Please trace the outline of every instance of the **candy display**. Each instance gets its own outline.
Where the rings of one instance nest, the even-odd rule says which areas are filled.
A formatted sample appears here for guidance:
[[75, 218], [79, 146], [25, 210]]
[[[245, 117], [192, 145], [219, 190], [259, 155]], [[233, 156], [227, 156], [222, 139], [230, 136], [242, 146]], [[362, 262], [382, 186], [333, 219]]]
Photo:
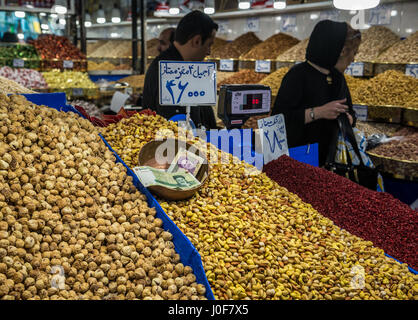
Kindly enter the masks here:
[[22, 97], [11, 97], [1, 96], [1, 114], [0, 127], [9, 129], [12, 133], [1, 135], [0, 146], [1, 189], [0, 240], [0, 299], [10, 300], [45, 299], [52, 300], [75, 299], [87, 300], [156, 299], [205, 299], [205, 286], [198, 283], [191, 267], [183, 265], [172, 241], [173, 235], [163, 229], [163, 221], [156, 217], [156, 210], [148, 206], [145, 196], [138, 191], [121, 163], [116, 164], [114, 155], [105, 145], [90, 122], [73, 113], [63, 113], [53, 109], [30, 104]]
[[283, 33], [279, 33], [270, 37], [261, 43], [255, 46], [249, 51], [246, 53], [241, 55], [240, 59], [254, 59], [258, 60], [271, 59], [276, 59], [278, 55], [286, 51], [300, 42], [299, 40], [289, 35]]
[[262, 41], [252, 32], [248, 32], [235, 39], [235, 40], [217, 48], [212, 50], [210, 56], [211, 58], [228, 59], [237, 59], [243, 54], [244, 54]]
[[[408, 271], [407, 266], [384, 256], [383, 251], [373, 246], [372, 242], [363, 240], [338, 227], [299, 198], [282, 187], [254, 168], [207, 144], [210, 157], [210, 167], [208, 181], [191, 199], [177, 202], [168, 202], [158, 199], [162, 207], [194, 245], [202, 258], [205, 271], [216, 299], [407, 299], [413, 299], [415, 295], [413, 287], [418, 277]], [[137, 152], [144, 143], [158, 136], [184, 135], [174, 122], [168, 122], [159, 116], [153, 117], [137, 115], [105, 128], [102, 132], [107, 140], [129, 166], [136, 166], [138, 162]], [[353, 268], [363, 270], [367, 285], [360, 290], [350, 285]], [[194, 139], [189, 143], [195, 143], [199, 149], [207, 143]], [[213, 161], [215, 156], [223, 161]]]
[[16, 82], [24, 87], [34, 89], [46, 89], [48, 86], [42, 74], [35, 70], [23, 68], [21, 69], [15, 69], [8, 67], [2, 67], [0, 70], [0, 76], [4, 77], [8, 79]]
[[386, 253], [408, 264], [413, 268], [418, 268], [418, 260], [416, 255], [418, 241], [417, 237], [418, 217], [417, 212], [387, 193], [372, 191], [338, 175], [321, 168], [314, 167], [301, 163], [286, 156], [282, 156], [277, 160], [265, 165], [264, 170], [268, 176], [284, 187], [293, 192], [309, 203], [322, 214], [333, 221], [336, 225], [364, 239], [372, 241], [374, 245], [384, 249]]
[[362, 40], [357, 54], [355, 57], [355, 61], [364, 61], [373, 62], [377, 59], [380, 54], [400, 40], [399, 36], [393, 32], [388, 28], [384, 26], [372, 26], [363, 32], [362, 33]]
[[35, 92], [31, 90], [26, 88], [14, 81], [1, 76], [0, 77], [0, 93], [3, 94], [22, 93], [35, 93]]

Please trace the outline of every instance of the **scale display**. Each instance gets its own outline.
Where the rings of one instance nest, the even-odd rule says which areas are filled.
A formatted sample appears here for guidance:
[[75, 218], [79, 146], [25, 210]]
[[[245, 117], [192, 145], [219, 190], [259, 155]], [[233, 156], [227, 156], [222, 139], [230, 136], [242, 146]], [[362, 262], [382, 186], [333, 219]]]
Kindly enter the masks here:
[[240, 91], [232, 92], [231, 107], [231, 114], [249, 114], [269, 112], [271, 103], [268, 92], [259, 90], [260, 91]]

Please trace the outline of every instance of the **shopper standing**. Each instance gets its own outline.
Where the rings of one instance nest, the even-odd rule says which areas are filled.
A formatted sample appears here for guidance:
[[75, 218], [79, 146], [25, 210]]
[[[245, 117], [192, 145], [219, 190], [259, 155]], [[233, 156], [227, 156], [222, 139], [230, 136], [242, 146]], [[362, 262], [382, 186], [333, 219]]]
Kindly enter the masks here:
[[306, 61], [291, 68], [284, 77], [272, 110], [272, 115], [283, 113], [285, 118], [288, 142], [289, 148], [314, 143], [319, 143], [319, 166], [324, 165], [331, 141], [338, 129], [337, 117], [341, 114], [346, 114], [350, 122], [354, 126], [356, 120], [348, 87], [344, 76], [344, 72], [348, 65], [353, 62], [361, 41], [361, 33], [357, 30], [352, 29], [347, 23], [324, 20], [316, 25], [311, 35], [306, 54]]
[[159, 38], [159, 43], [157, 47], [157, 49], [160, 54], [169, 48], [169, 46], [173, 44], [174, 40], [175, 32], [175, 28], [166, 28], [160, 33]]
[[[151, 64], [146, 74], [143, 95], [143, 107], [151, 109], [168, 119], [177, 114], [186, 114], [186, 108], [174, 106], [159, 106], [159, 96], [158, 92], [159, 86], [158, 80], [159, 76], [159, 61], [163, 60], [180, 61], [202, 61], [206, 56], [210, 54], [210, 49], [214, 41], [218, 25], [207, 15], [200, 11], [195, 10], [191, 12], [182, 18], [177, 27], [175, 33], [174, 43], [165, 51], [160, 54]], [[216, 122], [214, 112], [212, 106], [197, 106], [191, 108], [191, 118], [197, 127], [204, 125], [206, 129], [216, 129]]]

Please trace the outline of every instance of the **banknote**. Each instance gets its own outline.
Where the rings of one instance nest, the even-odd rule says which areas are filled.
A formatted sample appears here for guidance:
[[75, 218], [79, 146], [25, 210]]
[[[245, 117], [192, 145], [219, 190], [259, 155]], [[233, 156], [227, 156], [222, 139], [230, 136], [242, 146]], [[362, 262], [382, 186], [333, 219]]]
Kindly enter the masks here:
[[205, 160], [201, 157], [191, 152], [190, 152], [183, 148], [180, 148], [176, 156], [170, 166], [167, 170], [167, 172], [176, 172], [183, 169], [189, 172], [195, 176], [197, 175], [202, 165]]
[[182, 190], [186, 190], [194, 188], [200, 186], [200, 181], [195, 178], [191, 173], [183, 169], [181, 169], [176, 172], [168, 172], [162, 169], [158, 169], [146, 166], [142, 166], [140, 167], [135, 167], [134, 170], [135, 173], [141, 182], [145, 187], [156, 186], [161, 186], [173, 189]]

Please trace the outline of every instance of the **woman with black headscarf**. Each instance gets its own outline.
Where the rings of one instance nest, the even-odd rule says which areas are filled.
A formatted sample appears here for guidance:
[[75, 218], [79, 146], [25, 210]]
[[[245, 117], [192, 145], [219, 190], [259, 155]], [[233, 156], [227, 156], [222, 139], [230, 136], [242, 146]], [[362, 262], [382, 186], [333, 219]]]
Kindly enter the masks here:
[[306, 54], [306, 61], [294, 66], [284, 77], [272, 110], [272, 115], [283, 113], [285, 118], [288, 142], [289, 148], [314, 143], [319, 143], [319, 165], [324, 166], [331, 141], [338, 131], [337, 117], [341, 114], [346, 114], [350, 122], [354, 127], [356, 118], [352, 106], [351, 96], [344, 77], [344, 72], [348, 65], [352, 63], [361, 41], [361, 33], [351, 28], [347, 23], [324, 20], [316, 25], [311, 35]]

